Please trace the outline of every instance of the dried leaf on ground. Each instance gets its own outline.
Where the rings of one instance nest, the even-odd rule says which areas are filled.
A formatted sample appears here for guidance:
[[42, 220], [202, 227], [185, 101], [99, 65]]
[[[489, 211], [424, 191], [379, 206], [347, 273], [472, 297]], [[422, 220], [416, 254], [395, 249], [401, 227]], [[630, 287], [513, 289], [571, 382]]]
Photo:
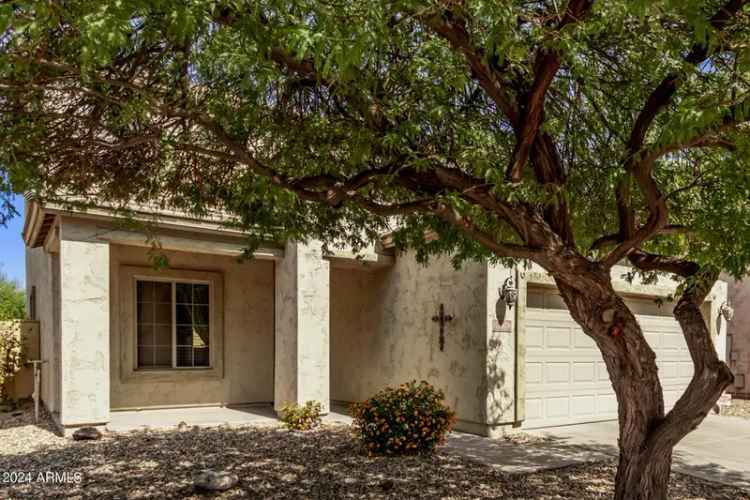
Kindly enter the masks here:
[[[482, 498], [611, 499], [615, 469], [612, 463], [589, 464], [528, 475], [509, 475], [455, 454], [440, 452], [432, 456], [395, 458], [367, 458], [346, 425], [325, 426], [310, 432], [290, 432], [280, 427], [195, 428], [187, 432], [171, 431], [157, 432], [141, 431], [127, 434], [107, 435], [99, 441], [75, 441], [53, 435], [49, 421], [34, 426], [29, 412], [21, 417], [0, 417], [0, 471], [81, 473], [81, 482], [65, 484], [35, 481], [19, 484], [0, 483], [0, 498], [28, 498], [57, 497], [94, 499], [123, 498], [131, 499], [204, 498], [193, 486], [195, 472], [205, 469], [235, 473], [240, 479], [238, 486], [210, 498], [315, 498], [328, 499], [351, 498], [442, 498], [449, 499]], [[673, 473], [670, 497], [680, 499], [732, 499], [749, 498], [745, 492], [731, 487]]]

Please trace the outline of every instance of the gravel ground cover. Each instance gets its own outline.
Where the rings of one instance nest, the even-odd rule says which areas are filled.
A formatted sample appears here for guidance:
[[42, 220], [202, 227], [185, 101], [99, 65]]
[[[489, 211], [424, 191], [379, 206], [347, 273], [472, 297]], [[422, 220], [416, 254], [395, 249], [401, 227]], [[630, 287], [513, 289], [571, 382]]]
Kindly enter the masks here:
[[[31, 473], [31, 481], [12, 484], [8, 477], [0, 477], [0, 498], [125, 498], [129, 499], [196, 498], [463, 498], [500, 498], [587, 499], [611, 498], [615, 468], [612, 463], [596, 463], [527, 475], [508, 475], [455, 454], [439, 453], [429, 457], [369, 458], [363, 454], [346, 425], [326, 426], [308, 433], [290, 432], [280, 427], [192, 428], [183, 431], [149, 432], [109, 435], [98, 441], [75, 441], [54, 435], [49, 422], [33, 425], [30, 413], [19, 416], [0, 415], [0, 474]], [[749, 499], [749, 495], [741, 490], [673, 473], [670, 497], [678, 499]], [[194, 474], [204, 468], [233, 472], [241, 478], [237, 487], [215, 496], [195, 492], [192, 480]], [[39, 473], [58, 473], [58, 479], [39, 480]]]
[[734, 399], [730, 405], [726, 407], [721, 409], [721, 415], [737, 416], [745, 418], [750, 419], [750, 400]]

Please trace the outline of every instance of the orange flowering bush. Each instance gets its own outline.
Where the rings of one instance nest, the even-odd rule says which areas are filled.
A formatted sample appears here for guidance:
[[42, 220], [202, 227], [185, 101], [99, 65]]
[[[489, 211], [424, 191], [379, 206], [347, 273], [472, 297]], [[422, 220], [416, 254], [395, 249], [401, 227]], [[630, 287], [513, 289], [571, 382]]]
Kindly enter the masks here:
[[397, 455], [431, 453], [438, 445], [443, 443], [455, 420], [455, 412], [444, 403], [444, 394], [425, 381], [419, 383], [412, 381], [395, 388], [387, 388], [366, 401], [354, 404], [352, 408], [355, 429], [358, 436], [371, 455]]

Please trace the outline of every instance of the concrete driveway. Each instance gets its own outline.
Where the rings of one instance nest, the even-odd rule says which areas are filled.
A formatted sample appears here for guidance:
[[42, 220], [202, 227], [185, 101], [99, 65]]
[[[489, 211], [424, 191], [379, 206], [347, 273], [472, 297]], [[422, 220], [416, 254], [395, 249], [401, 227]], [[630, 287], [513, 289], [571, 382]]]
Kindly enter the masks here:
[[[699, 427], [685, 438], [675, 449], [673, 464], [673, 470], [710, 480], [732, 485], [750, 490], [750, 420], [737, 417], [709, 415]], [[591, 449], [593, 456], [603, 453], [608, 453], [617, 457], [617, 447], [618, 425], [616, 421], [610, 421], [525, 431], [529, 434], [548, 437], [555, 454], [562, 460], [566, 446], [580, 454], [581, 449]], [[571, 463], [577, 463], [581, 460], [575, 460]]]

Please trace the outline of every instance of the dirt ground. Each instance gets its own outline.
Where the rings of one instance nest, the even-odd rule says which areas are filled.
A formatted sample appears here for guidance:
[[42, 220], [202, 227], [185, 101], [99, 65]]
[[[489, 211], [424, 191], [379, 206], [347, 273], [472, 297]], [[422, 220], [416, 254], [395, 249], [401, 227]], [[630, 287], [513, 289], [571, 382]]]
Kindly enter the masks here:
[[[55, 435], [49, 422], [33, 425], [30, 412], [18, 416], [0, 415], [0, 475], [0, 498], [94, 498], [99, 499], [211, 498], [195, 491], [192, 480], [193, 474], [205, 468], [236, 473], [241, 480], [236, 487], [212, 498], [456, 498], [486, 498], [601, 499], [612, 497], [615, 468], [612, 463], [597, 463], [526, 475], [508, 475], [460, 456], [444, 452], [425, 457], [367, 458], [346, 425], [328, 426], [307, 433], [291, 432], [278, 427], [206, 428], [164, 432], [139, 432], [106, 436], [98, 441], [75, 441]], [[685, 475], [672, 474], [670, 497], [678, 499], [750, 499], [746, 492], [724, 485], [702, 481]]]

